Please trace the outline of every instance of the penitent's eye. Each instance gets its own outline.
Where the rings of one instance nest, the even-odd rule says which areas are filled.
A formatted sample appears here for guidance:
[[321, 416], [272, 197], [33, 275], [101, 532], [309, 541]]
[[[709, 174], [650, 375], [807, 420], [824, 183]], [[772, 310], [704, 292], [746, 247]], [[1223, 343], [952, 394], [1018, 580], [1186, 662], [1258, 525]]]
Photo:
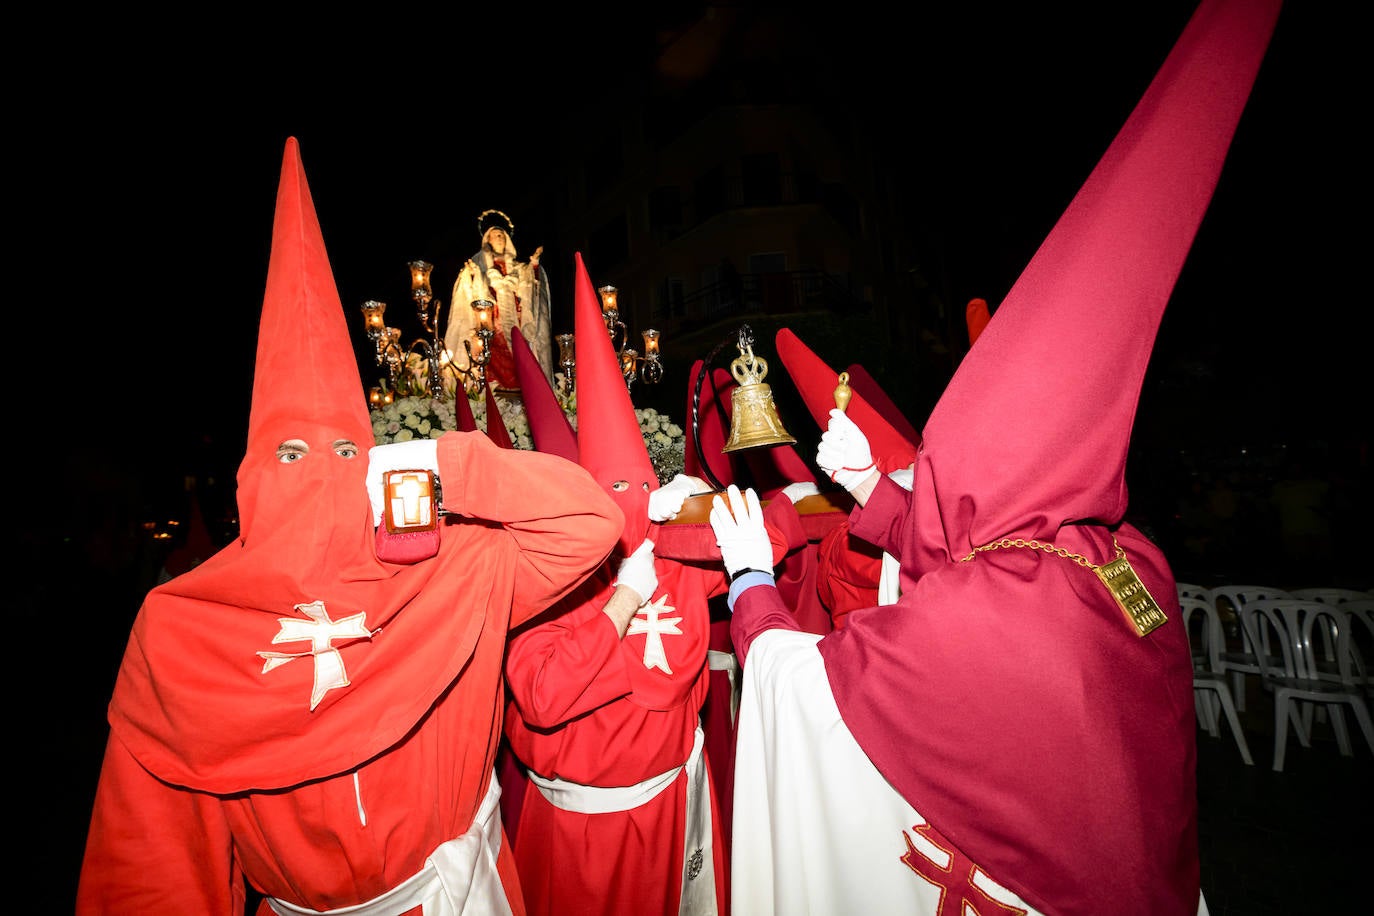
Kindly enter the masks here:
[[619, 480], [612, 483], [611, 488], [613, 492], [623, 492], [629, 489], [629, 482], [626, 480]]
[[344, 459], [351, 459], [356, 457], [359, 453], [358, 445], [350, 440], [336, 440], [332, 445], [335, 454]]
[[307, 443], [298, 439], [290, 439], [282, 442], [278, 447], [276, 452], [277, 460], [282, 463], [293, 463], [304, 459], [309, 454], [309, 447]]

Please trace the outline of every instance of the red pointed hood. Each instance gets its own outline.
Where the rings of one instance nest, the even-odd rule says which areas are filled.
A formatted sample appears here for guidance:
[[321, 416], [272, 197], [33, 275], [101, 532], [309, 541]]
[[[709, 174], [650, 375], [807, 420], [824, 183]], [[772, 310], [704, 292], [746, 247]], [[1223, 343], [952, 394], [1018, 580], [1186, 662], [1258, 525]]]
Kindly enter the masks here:
[[[716, 366], [708, 376], [703, 379], [704, 360], [698, 359], [694, 363], [689, 375], [686, 401], [684, 455], [684, 473], [711, 482], [711, 474], [723, 488], [736, 481], [730, 455], [721, 451], [728, 439], [730, 391], [733, 379], [727, 370]], [[699, 379], [701, 385], [700, 396], [695, 395]], [[702, 456], [709, 473], [703, 469]], [[701, 447], [698, 455], [698, 441]]]
[[575, 462], [579, 459], [576, 434], [558, 400], [555, 392], [540, 366], [527, 341], [518, 327], [513, 327], [511, 333], [512, 348], [514, 352], [516, 373], [521, 391], [521, 396], [535, 448], [542, 452], [558, 455]]
[[970, 300], [966, 307], [966, 324], [970, 348], [976, 342], [990, 320], [990, 313], [987, 301], [978, 297]]
[[[242, 536], [199, 565], [149, 592], [134, 624], [108, 712], [112, 734], [147, 770], [170, 783], [219, 794], [281, 788], [343, 772], [399, 743], [468, 665], [486, 620], [482, 576], [471, 577], [474, 537], [462, 525], [445, 529], [438, 556], [409, 565], [379, 561], [366, 478], [372, 435], [364, 390], [295, 139], [286, 142], [276, 205], [245, 457], [238, 473]], [[326, 622], [339, 627], [331, 642], [347, 676], [321, 693], [309, 641], [291, 637], [289, 628]], [[447, 639], [435, 639], [436, 619], [451, 620], [459, 608], [465, 622]], [[278, 445], [295, 438], [305, 445], [290, 462], [279, 460]]]
[[471, 403], [461, 383], [454, 395], [455, 430], [470, 432], [479, 430], [477, 422], [473, 413]]
[[575, 351], [579, 461], [618, 503], [626, 519], [619, 549], [627, 556], [643, 542], [648, 531], [648, 494], [659, 485], [618, 360], [604, 322], [600, 302], [579, 251], [575, 255], [574, 305], [575, 309]]
[[[779, 356], [813, 418], [822, 430], [828, 427], [830, 410], [835, 407], [834, 393], [839, 374], [822, 360], [788, 328], [781, 328], [775, 336]], [[868, 402], [860, 390], [854, 389], [846, 413], [868, 438], [874, 459], [884, 474], [908, 467], [915, 461], [919, 440], [912, 442], [887, 420], [881, 411]]]
[[498, 446], [509, 449], [515, 447], [500, 411], [489, 380], [485, 385], [486, 421], [486, 435]]
[[[901, 544], [901, 597], [896, 607], [859, 609], [819, 646], [844, 721], [879, 771], [931, 824], [982, 868], [1041, 911], [1070, 914], [1114, 912], [1126, 901], [1139, 913], [1193, 913], [1198, 905], [1196, 758], [1191, 664], [1172, 575], [1157, 547], [1122, 519], [1127, 507], [1125, 460], [1141, 385], [1160, 320], [1211, 196], [1278, 16], [1279, 0], [1203, 0], [1133, 112], [959, 366], [925, 425], [908, 513], [893, 519], [891, 498], [870, 502], [851, 522], [860, 536], [886, 526]], [[1017, 546], [972, 553], [1007, 538], [1037, 540], [1098, 565], [1113, 559], [1117, 544], [1169, 621], [1141, 637], [1094, 573], [1062, 555]]]
[[919, 446], [921, 439], [920, 433], [912, 423], [901, 411], [890, 397], [862, 365], [855, 363], [849, 365], [846, 370], [849, 374], [849, 384], [892, 428], [904, 442], [897, 445], [899, 449], [904, 445]]
[[[300, 477], [277, 459], [276, 449], [285, 439], [305, 440], [312, 456], [330, 456], [335, 440], [350, 440], [365, 452], [374, 441], [361, 376], [296, 142], [294, 138], [287, 140], [278, 191], [266, 287], [260, 321], [246, 452], [237, 474], [241, 540], [293, 530], [315, 532], [334, 523], [346, 506], [316, 506], [322, 517], [315, 524], [284, 508], [278, 488], [285, 476]], [[332, 481], [354, 480], [362, 484], [366, 461], [339, 462], [327, 459], [311, 464], [324, 475], [317, 482], [323, 486]], [[368, 500], [353, 493], [352, 508], [361, 512]]]

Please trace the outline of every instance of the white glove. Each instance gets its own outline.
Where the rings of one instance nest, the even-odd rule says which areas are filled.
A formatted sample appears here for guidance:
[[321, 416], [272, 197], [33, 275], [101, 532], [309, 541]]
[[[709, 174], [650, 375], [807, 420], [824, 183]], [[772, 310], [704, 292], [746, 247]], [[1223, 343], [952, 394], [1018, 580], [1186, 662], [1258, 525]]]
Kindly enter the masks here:
[[795, 482], [785, 487], [782, 492], [793, 504], [806, 497], [819, 494], [819, 487], [813, 482], [807, 481], [805, 482]]
[[910, 467], [896, 470], [892, 472], [888, 475], [890, 479], [909, 492], [913, 489], [914, 481], [914, 469]]
[[830, 418], [827, 430], [821, 438], [816, 459], [817, 465], [836, 483], [851, 491], [869, 477], [876, 467], [867, 438], [855, 423], [840, 409], [832, 408], [829, 413]]
[[369, 449], [368, 456], [369, 463], [366, 478], [366, 484], [373, 515], [374, 527], [381, 524], [385, 501], [382, 482], [384, 473], [393, 470], [429, 470], [438, 473], [437, 454], [437, 442], [433, 439], [414, 439], [406, 441], [374, 446]]
[[631, 589], [640, 597], [639, 604], [641, 606], [652, 598], [658, 584], [653, 551], [654, 543], [647, 538], [635, 551], [620, 562], [613, 586], [624, 585]]
[[774, 564], [772, 546], [765, 528], [762, 508], [756, 492], [751, 487], [742, 494], [736, 485], [730, 484], [723, 499], [719, 493], [713, 497], [710, 519], [726, 570], [732, 580], [740, 570], [751, 569], [772, 573]]
[[710, 487], [698, 478], [679, 473], [668, 483], [651, 492], [648, 503], [648, 518], [654, 522], [670, 521], [678, 515], [686, 498], [694, 493], [710, 491]]

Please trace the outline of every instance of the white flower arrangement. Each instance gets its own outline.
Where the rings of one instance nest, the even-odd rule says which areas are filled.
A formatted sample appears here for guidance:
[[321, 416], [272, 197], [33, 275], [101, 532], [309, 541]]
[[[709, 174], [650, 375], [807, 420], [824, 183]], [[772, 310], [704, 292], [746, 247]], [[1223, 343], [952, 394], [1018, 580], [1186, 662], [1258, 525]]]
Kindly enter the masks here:
[[685, 451], [685, 433], [683, 428], [652, 408], [643, 408], [635, 411], [646, 446], [657, 475], [660, 485], [668, 483], [675, 476], [683, 471]]
[[456, 428], [456, 417], [452, 403], [424, 397], [407, 396], [395, 399], [392, 403], [371, 409], [372, 430], [377, 444], [385, 444], [424, 438], [437, 438], [448, 430]]
[[[456, 415], [453, 402], [418, 396], [405, 396], [370, 411], [373, 432], [377, 445], [423, 438], [437, 438], [447, 431], [456, 429]], [[668, 417], [652, 408], [636, 409], [635, 413], [647, 450], [660, 484], [665, 484], [684, 469], [685, 430]], [[534, 445], [523, 403], [517, 399], [497, 398], [498, 410], [516, 448], [532, 450]], [[470, 398], [469, 404], [479, 428], [486, 428], [486, 402], [484, 397]], [[575, 396], [560, 402], [573, 430], [577, 428]]]

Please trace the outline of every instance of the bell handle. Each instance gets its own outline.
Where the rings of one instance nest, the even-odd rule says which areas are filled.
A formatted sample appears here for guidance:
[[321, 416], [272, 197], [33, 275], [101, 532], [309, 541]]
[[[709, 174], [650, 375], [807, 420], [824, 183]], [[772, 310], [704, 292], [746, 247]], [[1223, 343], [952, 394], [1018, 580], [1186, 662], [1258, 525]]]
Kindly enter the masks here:
[[759, 382], [768, 375], [768, 362], [762, 357], [755, 355], [751, 351], [748, 355], [749, 359], [747, 361], [743, 355], [732, 361], [730, 368], [731, 374], [741, 386]]
[[849, 384], [849, 373], [846, 371], [838, 374], [838, 383], [833, 393], [834, 400], [836, 407], [842, 411], [846, 411], [852, 396], [852, 389]]

